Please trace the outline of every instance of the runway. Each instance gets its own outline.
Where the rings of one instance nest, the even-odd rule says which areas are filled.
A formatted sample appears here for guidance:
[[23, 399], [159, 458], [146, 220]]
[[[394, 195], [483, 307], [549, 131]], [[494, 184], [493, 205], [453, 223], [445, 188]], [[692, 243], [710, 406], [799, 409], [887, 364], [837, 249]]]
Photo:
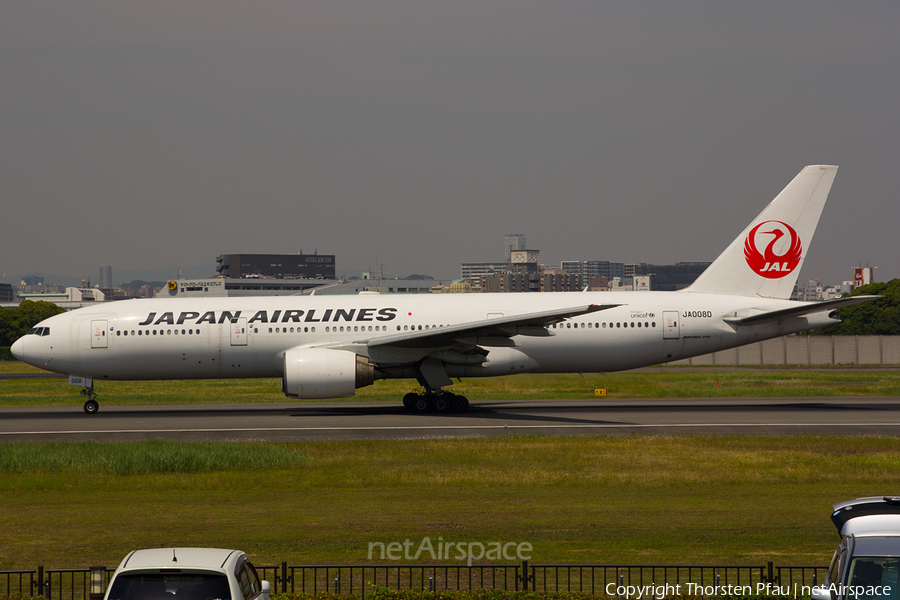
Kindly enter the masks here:
[[145, 439], [290, 442], [338, 440], [447, 438], [520, 434], [572, 435], [631, 434], [685, 434], [689, 433], [779, 435], [803, 432], [852, 435], [874, 434], [900, 435], [900, 397], [792, 397], [784, 398], [717, 398], [610, 400], [475, 401], [467, 414], [410, 414], [397, 403], [361, 403], [357, 402], [160, 406], [103, 406], [94, 416], [83, 413], [80, 407], [0, 408], [0, 442], [64, 440], [141, 440]]

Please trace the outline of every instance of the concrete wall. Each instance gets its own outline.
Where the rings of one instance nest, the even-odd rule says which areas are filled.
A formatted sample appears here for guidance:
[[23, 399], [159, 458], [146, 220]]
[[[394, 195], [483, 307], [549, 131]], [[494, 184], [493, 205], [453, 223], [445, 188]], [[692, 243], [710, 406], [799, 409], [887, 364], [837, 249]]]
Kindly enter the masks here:
[[791, 335], [679, 361], [668, 363], [675, 365], [709, 365], [732, 366], [768, 365], [840, 365], [844, 364], [875, 365], [900, 365], [900, 336], [813, 336]]

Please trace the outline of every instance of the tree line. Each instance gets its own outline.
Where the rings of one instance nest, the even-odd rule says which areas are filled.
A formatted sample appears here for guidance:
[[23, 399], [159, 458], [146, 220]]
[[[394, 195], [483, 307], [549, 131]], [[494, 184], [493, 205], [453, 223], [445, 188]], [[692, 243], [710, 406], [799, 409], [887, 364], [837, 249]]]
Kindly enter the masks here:
[[40, 301], [23, 300], [17, 308], [9, 309], [0, 309], [0, 347], [8, 347], [20, 337], [24, 335], [39, 322], [54, 315], [64, 313], [64, 309], [50, 302]]
[[841, 323], [814, 330], [811, 334], [820, 335], [900, 335], [900, 279], [894, 279], [887, 282], [879, 282], [860, 287], [852, 292], [850, 296], [867, 295], [877, 295], [882, 297], [875, 300], [840, 309]]

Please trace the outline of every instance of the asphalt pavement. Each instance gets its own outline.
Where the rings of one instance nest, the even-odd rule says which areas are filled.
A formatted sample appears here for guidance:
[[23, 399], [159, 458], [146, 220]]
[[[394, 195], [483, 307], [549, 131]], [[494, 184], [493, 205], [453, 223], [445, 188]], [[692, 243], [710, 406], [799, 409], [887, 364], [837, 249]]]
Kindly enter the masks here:
[[683, 434], [690, 433], [778, 435], [800, 433], [900, 435], [900, 397], [788, 397], [780, 398], [735, 398], [544, 400], [473, 401], [469, 412], [462, 414], [410, 413], [397, 402], [364, 403], [352, 402], [156, 406], [114, 406], [101, 404], [99, 413], [86, 415], [79, 404], [65, 407], [0, 408], [0, 442], [52, 440], [139, 440], [144, 439], [258, 441], [278, 442], [332, 440], [450, 438], [518, 434], [585, 435], [644, 433], [651, 434]]

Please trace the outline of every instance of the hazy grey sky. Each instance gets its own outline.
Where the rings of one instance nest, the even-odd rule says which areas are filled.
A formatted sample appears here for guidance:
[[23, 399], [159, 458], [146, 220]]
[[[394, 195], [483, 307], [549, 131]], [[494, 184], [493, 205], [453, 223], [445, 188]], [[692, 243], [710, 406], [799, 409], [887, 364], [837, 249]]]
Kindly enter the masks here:
[[377, 260], [391, 273], [458, 277], [460, 262], [501, 259], [504, 233], [524, 233], [548, 266], [567, 259], [659, 262], [713, 259], [804, 165], [822, 163], [841, 167], [800, 278], [839, 283], [861, 262], [876, 266], [878, 280], [900, 277], [898, 171], [900, 123], [900, 2], [426, 2], [186, 1], [122, 2], [6, 1], [0, 4], [0, 193], [2, 197], [1, 267], [11, 279], [34, 271], [96, 277], [100, 263], [117, 269], [206, 264], [222, 253], [314, 251], [337, 254], [337, 267], [365, 269]]

